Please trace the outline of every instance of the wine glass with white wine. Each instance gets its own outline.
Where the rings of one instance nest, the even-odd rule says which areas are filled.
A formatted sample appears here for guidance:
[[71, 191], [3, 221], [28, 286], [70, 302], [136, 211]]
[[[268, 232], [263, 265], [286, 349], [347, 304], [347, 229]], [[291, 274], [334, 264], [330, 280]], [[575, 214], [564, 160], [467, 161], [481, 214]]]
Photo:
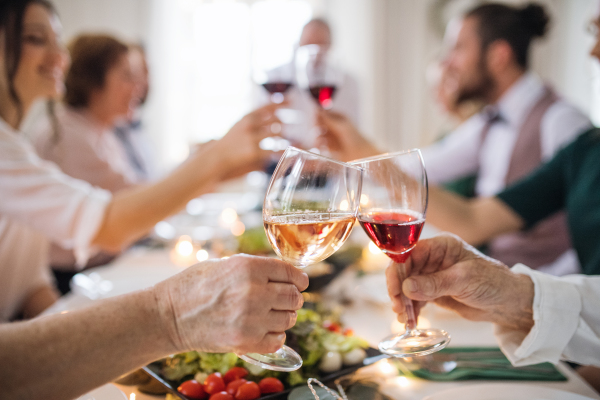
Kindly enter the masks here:
[[[349, 236], [355, 223], [361, 194], [362, 176], [362, 168], [326, 158], [320, 155], [289, 146], [280, 160], [271, 180], [263, 205], [263, 221], [268, 240], [280, 258], [298, 268], [302, 268], [324, 260], [338, 250]], [[268, 354], [259, 354], [253, 353], [239, 356], [244, 360], [267, 369], [282, 371], [294, 371], [302, 366], [302, 358], [288, 346], [284, 346], [276, 352]]]

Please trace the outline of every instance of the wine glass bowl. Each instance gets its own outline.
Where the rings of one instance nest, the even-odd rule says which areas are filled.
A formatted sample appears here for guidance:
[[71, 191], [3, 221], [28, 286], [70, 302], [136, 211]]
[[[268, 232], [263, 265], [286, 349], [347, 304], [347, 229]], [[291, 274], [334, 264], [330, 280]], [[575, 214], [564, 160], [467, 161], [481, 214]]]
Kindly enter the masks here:
[[292, 62], [269, 70], [259, 68], [255, 69], [254, 74], [253, 73], [255, 83], [263, 87], [270, 95], [270, 99], [272, 103], [280, 104], [284, 101], [286, 92], [294, 85], [294, 71]]
[[[407, 279], [408, 273], [405, 263], [419, 238], [425, 221], [428, 199], [428, 181], [423, 160], [419, 149], [402, 152], [385, 154], [378, 156], [354, 161], [350, 164], [362, 167], [363, 171], [362, 197], [357, 218], [367, 235], [396, 265], [401, 280]], [[402, 334], [389, 336], [380, 342], [379, 349], [384, 353], [399, 357], [404, 357], [429, 354], [446, 347], [450, 340], [450, 336], [447, 332], [437, 329], [417, 329], [412, 301], [402, 294], [407, 316], [406, 331]]]
[[[280, 258], [298, 268], [302, 268], [325, 259], [339, 249], [349, 236], [355, 223], [361, 194], [362, 174], [361, 168], [327, 158], [320, 155], [289, 146], [279, 161], [269, 185], [263, 206], [263, 218], [266, 235], [270, 243]], [[240, 357], [244, 360], [267, 369], [282, 371], [291, 371], [299, 368], [302, 364], [302, 358], [288, 346], [284, 346], [276, 352], [269, 354], [247, 354]]]
[[296, 68], [297, 80], [299, 87], [308, 91], [312, 98], [316, 101], [318, 105], [325, 109], [331, 109], [333, 106], [333, 98], [343, 79], [343, 75], [338, 65], [339, 63], [335, 56], [331, 51], [328, 46], [310, 45], [306, 45], [298, 48], [296, 52]]

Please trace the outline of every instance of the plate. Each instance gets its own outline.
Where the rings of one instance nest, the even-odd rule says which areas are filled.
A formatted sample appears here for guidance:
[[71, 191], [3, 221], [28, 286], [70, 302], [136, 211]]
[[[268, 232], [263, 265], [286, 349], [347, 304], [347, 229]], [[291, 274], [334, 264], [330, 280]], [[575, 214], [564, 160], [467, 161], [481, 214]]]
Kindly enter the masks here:
[[573, 393], [545, 387], [525, 384], [484, 384], [463, 386], [439, 392], [425, 398], [422, 400], [593, 400], [592, 398]]
[[[377, 349], [371, 348], [366, 349], [367, 358], [361, 363], [343, 368], [340, 370], [327, 375], [319, 376], [318, 379], [323, 383], [331, 381], [354, 372], [359, 369], [370, 364], [365, 364], [365, 361], [372, 357], [380, 356], [382, 354]], [[178, 382], [169, 381], [161, 376], [160, 369], [161, 367], [160, 362], [155, 362], [143, 368], [146, 372], [162, 384], [163, 384], [168, 391], [182, 399], [187, 400], [193, 400], [177, 392]], [[288, 388], [282, 392], [261, 396], [258, 400], [285, 400], [290, 392], [294, 388]]]
[[127, 400], [127, 396], [122, 391], [112, 384], [106, 384], [80, 397], [75, 400], [117, 400], [121, 399], [123, 400]]

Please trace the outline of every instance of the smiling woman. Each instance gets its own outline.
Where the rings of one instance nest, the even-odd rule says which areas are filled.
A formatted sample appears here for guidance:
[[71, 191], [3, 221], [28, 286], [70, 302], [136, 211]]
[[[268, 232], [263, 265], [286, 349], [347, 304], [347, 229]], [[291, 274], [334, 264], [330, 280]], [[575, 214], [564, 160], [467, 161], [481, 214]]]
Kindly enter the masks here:
[[[0, 32], [2, 36], [0, 60], [0, 191], [2, 198], [0, 205], [0, 322], [22, 315], [35, 316], [55, 300], [48, 269], [47, 250], [48, 242], [53, 241], [74, 251], [79, 264], [84, 265], [95, 249], [116, 251], [142, 236], [159, 221], [183, 208], [189, 200], [205, 192], [216, 183], [261, 167], [271, 153], [260, 149], [258, 143], [271, 133], [267, 128], [274, 120], [275, 106], [265, 107], [249, 114], [234, 126], [225, 137], [199, 150], [184, 164], [168, 176], [152, 185], [134, 186], [114, 194], [66, 175], [55, 166], [41, 160], [25, 137], [17, 130], [23, 117], [36, 99], [54, 99], [63, 93], [63, 74], [69, 58], [60, 40], [61, 25], [51, 5], [44, 0], [13, 0], [0, 3]], [[102, 110], [105, 116], [124, 112], [129, 104], [131, 92], [120, 87], [128, 75], [124, 57], [116, 57], [115, 67], [106, 73], [103, 86], [90, 91], [88, 101], [91, 110]], [[96, 106], [107, 91], [121, 92], [125, 100], [107, 107]], [[79, 152], [78, 148], [70, 148], [70, 152]]]
[[[59, 39], [60, 25], [51, 5], [44, 0], [5, 0], [0, 3], [0, 208], [0, 360], [1, 398], [30, 398], [71, 399], [124, 373], [166, 355], [195, 348], [207, 351], [272, 352], [282, 345], [286, 330], [295, 323], [295, 311], [303, 305], [300, 291], [308, 286], [308, 277], [282, 261], [235, 255], [227, 260], [207, 261], [147, 290], [100, 302], [87, 309], [20, 322], [6, 323], [22, 314], [34, 317], [55, 300], [47, 265], [48, 240], [53, 240], [74, 249], [80, 263], [85, 263], [93, 247], [115, 250], [144, 234], [160, 220], [184, 207], [187, 202], [220, 181], [262, 166], [271, 154], [259, 148], [258, 143], [269, 134], [267, 129], [274, 121], [275, 106], [265, 107], [245, 116], [220, 140], [200, 149], [184, 164], [156, 184], [131, 188], [114, 194], [67, 176], [54, 165], [40, 159], [31, 145], [17, 129], [35, 99], [57, 97], [62, 91], [62, 75], [68, 59]], [[227, 298], [228, 302], [214, 302], [220, 298]]]

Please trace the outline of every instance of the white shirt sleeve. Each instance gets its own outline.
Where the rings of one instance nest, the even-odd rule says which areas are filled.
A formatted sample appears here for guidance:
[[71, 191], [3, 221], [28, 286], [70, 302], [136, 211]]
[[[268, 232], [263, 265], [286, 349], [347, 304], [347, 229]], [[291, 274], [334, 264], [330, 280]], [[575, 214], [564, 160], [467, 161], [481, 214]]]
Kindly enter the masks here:
[[3, 122], [0, 128], [0, 199], [0, 214], [21, 222], [38, 231], [48, 238], [66, 248], [74, 249], [78, 264], [84, 264], [91, 252], [90, 245], [104, 218], [105, 210], [111, 199], [110, 192], [96, 188], [83, 181], [71, 178], [63, 173], [54, 165], [40, 159], [29, 142], [17, 133], [11, 132]]
[[481, 133], [485, 123], [481, 115], [477, 114], [470, 118], [441, 140], [423, 149], [422, 153], [427, 171], [428, 179], [432, 184], [442, 184], [460, 178], [475, 174], [479, 168], [479, 156]]
[[527, 335], [496, 326], [495, 333], [503, 351], [512, 363], [518, 366], [546, 362], [556, 363], [562, 359], [586, 365], [600, 366], [600, 312], [598, 312], [600, 303], [600, 277], [596, 276], [573, 275], [562, 277], [556, 277], [532, 270], [521, 264], [517, 264], [511, 270], [516, 273], [528, 275], [534, 283], [535, 291], [533, 306], [534, 326]]
[[547, 111], [541, 121], [540, 131], [541, 133], [541, 148], [543, 161], [547, 161], [553, 157], [559, 150], [570, 143], [580, 134], [592, 127], [592, 124], [587, 116], [583, 114], [580, 110], [565, 101], [561, 100], [553, 104]]

